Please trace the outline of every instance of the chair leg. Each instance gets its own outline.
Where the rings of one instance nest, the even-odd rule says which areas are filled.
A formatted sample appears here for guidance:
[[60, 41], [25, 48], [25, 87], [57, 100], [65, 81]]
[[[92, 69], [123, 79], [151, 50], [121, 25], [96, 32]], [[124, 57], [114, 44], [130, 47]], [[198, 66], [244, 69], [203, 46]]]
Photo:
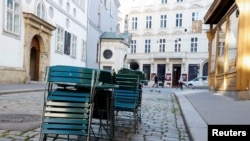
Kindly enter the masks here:
[[[58, 138], [59, 135], [57, 133], [55, 137], [53, 140], [54, 141]], [[68, 139], [69, 141], [69, 136]]]
[[46, 134], [44, 134], [40, 133], [40, 136], [39, 141], [46, 141], [47, 139], [47, 138]]

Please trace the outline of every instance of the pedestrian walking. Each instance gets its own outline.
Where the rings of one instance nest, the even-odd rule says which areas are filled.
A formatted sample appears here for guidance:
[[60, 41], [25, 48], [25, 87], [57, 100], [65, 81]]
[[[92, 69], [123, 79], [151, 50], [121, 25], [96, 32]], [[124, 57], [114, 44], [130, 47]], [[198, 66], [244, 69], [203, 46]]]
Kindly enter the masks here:
[[182, 76], [180, 76], [179, 81], [179, 86], [182, 91], [183, 89], [183, 80]]
[[154, 83], [152, 87], [154, 87], [158, 88], [158, 80], [157, 73], [154, 78]]
[[164, 75], [162, 75], [161, 79], [162, 85], [162, 89], [164, 87], [165, 79], [166, 79]]

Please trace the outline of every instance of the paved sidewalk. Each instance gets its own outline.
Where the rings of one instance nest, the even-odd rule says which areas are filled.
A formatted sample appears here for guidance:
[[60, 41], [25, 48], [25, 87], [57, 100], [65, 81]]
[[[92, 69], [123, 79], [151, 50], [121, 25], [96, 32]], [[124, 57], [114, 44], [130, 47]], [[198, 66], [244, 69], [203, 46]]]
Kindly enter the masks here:
[[208, 134], [207, 131], [207, 125], [250, 125], [250, 100], [235, 100], [227, 96], [222, 95], [222, 94], [210, 91], [206, 89], [193, 90], [191, 89], [185, 89], [187, 90], [179, 91], [175, 92], [175, 93], [180, 104], [181, 109], [183, 113], [185, 121], [187, 124], [189, 130], [194, 141], [207, 141]]

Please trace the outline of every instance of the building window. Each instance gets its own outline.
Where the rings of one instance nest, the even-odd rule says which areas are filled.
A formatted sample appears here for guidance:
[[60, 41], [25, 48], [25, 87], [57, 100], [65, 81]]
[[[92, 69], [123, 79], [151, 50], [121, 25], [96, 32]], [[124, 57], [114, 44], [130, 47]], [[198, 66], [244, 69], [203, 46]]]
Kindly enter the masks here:
[[86, 45], [87, 47], [86, 41], [82, 39], [81, 43], [82, 49], [82, 54], [81, 59], [82, 61], [86, 61]]
[[167, 15], [161, 15], [161, 19], [160, 24], [161, 24], [160, 27], [162, 28], [166, 28], [167, 26]]
[[182, 27], [182, 14], [176, 14], [176, 27]]
[[103, 66], [103, 70], [106, 70], [111, 71], [112, 70], [112, 66]]
[[146, 41], [145, 39], [145, 53], [150, 53], [151, 44], [151, 40], [147, 39]]
[[191, 52], [197, 52], [198, 40], [198, 38], [196, 36], [195, 38], [191, 38]]
[[106, 49], [103, 53], [103, 55], [105, 59], [109, 59], [113, 56], [113, 52], [109, 49]]
[[73, 3], [79, 7], [80, 9], [84, 10], [85, 8], [85, 0], [73, 0]]
[[7, 32], [17, 35], [21, 34], [20, 33], [20, 29], [21, 21], [20, 17], [21, 13], [20, 1], [18, 0], [6, 0], [6, 3], [5, 7], [6, 5], [5, 18], [5, 23], [4, 21], [5, 25], [4, 28]]
[[62, 53], [63, 53], [64, 41], [64, 29], [59, 27], [57, 27], [57, 31], [56, 42], [56, 51]]
[[70, 54], [71, 52], [71, 57], [76, 58], [76, 54], [77, 44], [77, 36], [76, 36], [72, 34], [71, 43], [71, 49]]
[[161, 0], [161, 4], [167, 4], [167, 0]]
[[159, 52], [165, 52], [165, 50], [166, 40], [164, 39], [160, 39], [159, 42]]
[[[236, 10], [230, 15], [229, 19], [229, 23], [228, 26], [229, 24], [228, 30], [229, 28], [228, 35], [228, 39], [231, 39], [229, 40], [228, 40], [227, 59], [226, 61], [228, 62], [228, 70], [226, 71], [234, 71], [236, 68], [237, 62], [236, 64], [237, 60], [237, 45], [239, 40], [238, 40], [237, 36], [234, 35], [238, 35], [239, 28], [238, 30], [239, 19], [238, 15], [239, 13], [238, 9]], [[221, 41], [223, 41], [222, 39]]]
[[192, 15], [192, 21], [196, 21], [199, 20], [199, 12], [193, 12]]
[[44, 16], [46, 15], [45, 12], [45, 8], [44, 4], [40, 1], [39, 1], [36, 6], [36, 16], [44, 20], [45, 20], [46, 17]]
[[104, 5], [106, 9], [107, 7], [107, 0], [104, 0]]
[[71, 34], [69, 32], [65, 31], [65, 33], [64, 38], [65, 36], [64, 41], [64, 54], [69, 55], [70, 55], [71, 47]]
[[137, 17], [132, 17], [132, 29], [135, 30], [137, 29]]
[[192, 12], [192, 21], [195, 21], [200, 20], [199, 12]]
[[152, 16], [146, 16], [146, 29], [151, 29], [152, 25]]
[[218, 54], [219, 56], [223, 56], [224, 52], [225, 42], [219, 42], [218, 47]]
[[131, 40], [130, 49], [131, 47], [131, 53], [136, 53], [136, 40]]
[[175, 41], [175, 52], [180, 52], [181, 50], [181, 38], [177, 38]]

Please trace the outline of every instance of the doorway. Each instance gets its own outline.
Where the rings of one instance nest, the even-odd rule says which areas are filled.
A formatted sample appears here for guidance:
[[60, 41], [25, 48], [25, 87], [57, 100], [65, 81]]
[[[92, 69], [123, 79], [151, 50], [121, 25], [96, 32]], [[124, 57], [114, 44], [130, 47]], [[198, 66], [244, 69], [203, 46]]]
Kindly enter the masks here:
[[150, 76], [151, 72], [150, 70], [151, 66], [150, 64], [143, 64], [143, 71], [145, 75], [145, 80], [150, 80]]
[[40, 50], [39, 41], [37, 37], [35, 36], [32, 40], [31, 44], [30, 57], [30, 80], [33, 81], [38, 81], [39, 79], [39, 62]]
[[165, 73], [166, 65], [164, 64], [157, 64], [157, 75], [160, 81], [161, 80], [162, 80], [163, 77], [165, 77]]
[[208, 63], [205, 63], [203, 66], [202, 76], [208, 76]]
[[192, 80], [198, 76], [199, 74], [199, 68], [198, 64], [189, 64], [188, 71], [188, 81]]
[[173, 77], [172, 82], [172, 87], [178, 87], [179, 82], [178, 81], [180, 77], [181, 73], [181, 64], [173, 64], [173, 68], [172, 73], [173, 74], [172, 79]]

